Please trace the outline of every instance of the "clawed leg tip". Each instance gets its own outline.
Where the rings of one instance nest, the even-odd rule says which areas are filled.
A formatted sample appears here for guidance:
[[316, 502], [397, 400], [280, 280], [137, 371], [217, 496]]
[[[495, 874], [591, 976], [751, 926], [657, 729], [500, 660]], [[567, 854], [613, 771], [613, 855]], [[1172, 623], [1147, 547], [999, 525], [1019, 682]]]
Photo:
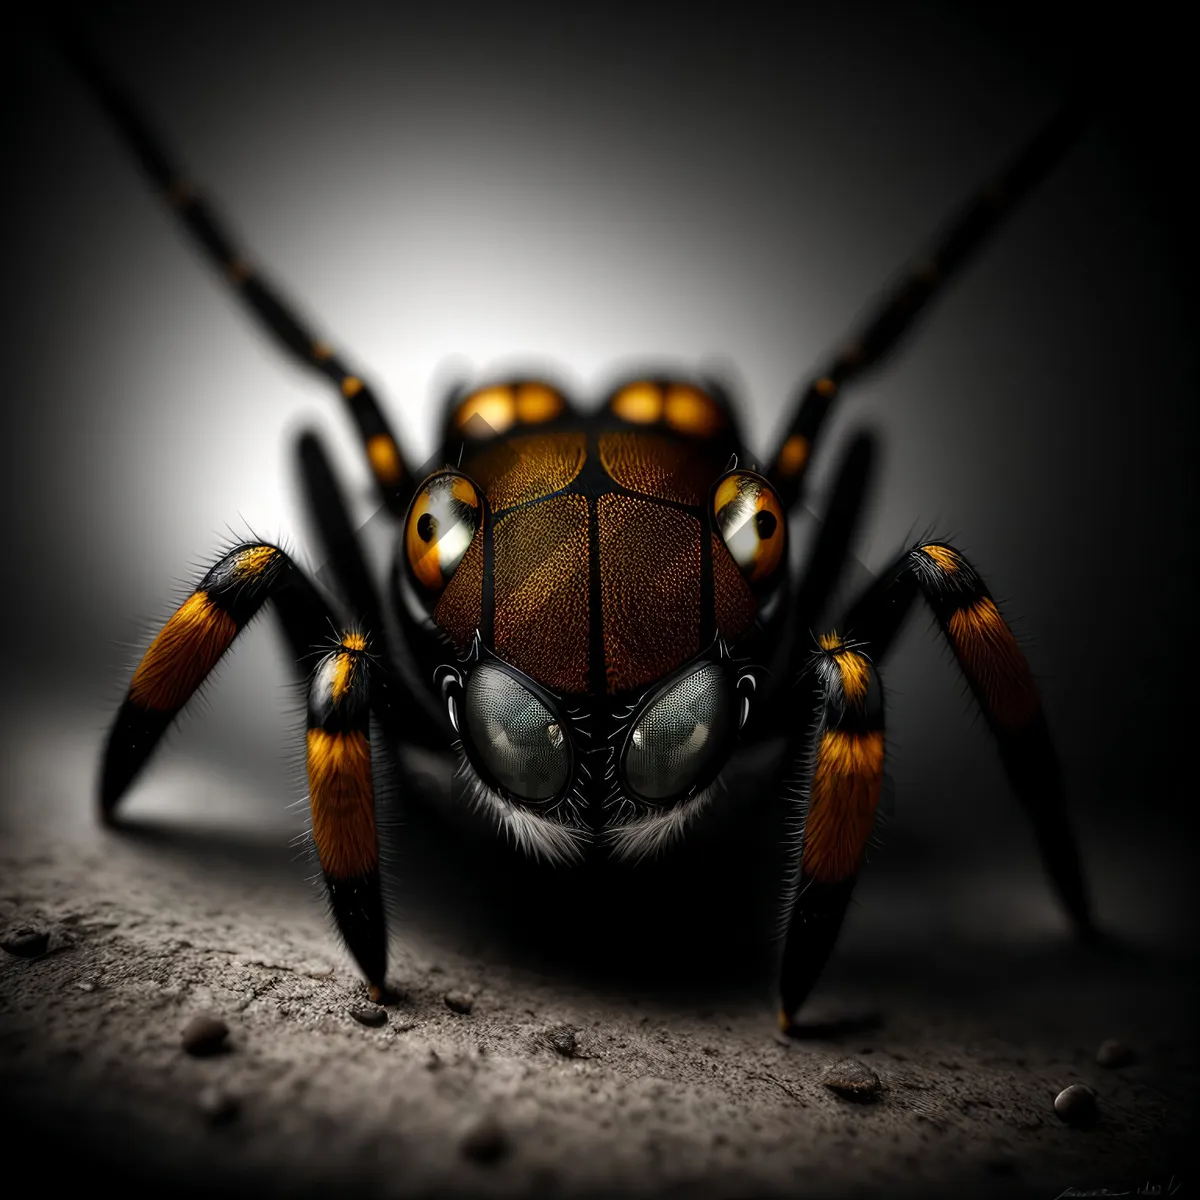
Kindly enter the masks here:
[[397, 990], [388, 986], [386, 982], [368, 984], [368, 998], [374, 1003], [386, 1006], [394, 1005], [399, 1002], [400, 994]]

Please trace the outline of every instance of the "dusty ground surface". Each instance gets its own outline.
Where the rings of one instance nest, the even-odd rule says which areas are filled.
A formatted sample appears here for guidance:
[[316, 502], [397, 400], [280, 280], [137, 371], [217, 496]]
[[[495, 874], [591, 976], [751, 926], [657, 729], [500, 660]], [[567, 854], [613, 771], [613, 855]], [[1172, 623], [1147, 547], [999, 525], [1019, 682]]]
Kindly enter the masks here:
[[[131, 1190], [313, 1195], [1029, 1195], [1055, 1197], [1067, 1189], [1195, 1188], [1188, 1141], [1195, 1128], [1194, 986], [1176, 911], [1187, 864], [1162, 860], [1135, 869], [1099, 862], [1101, 906], [1135, 950], [1088, 954], [1066, 943], [1028, 851], [1005, 868], [911, 871], [917, 848], [893, 845], [864, 885], [838, 955], [813, 1001], [805, 1040], [777, 1040], [764, 1000], [763, 946], [707, 922], [705, 899], [660, 889], [660, 910], [645, 915], [641, 973], [613, 974], [608, 955], [506, 880], [496, 886], [486, 850], [471, 848], [448, 883], [436, 837], [414, 853], [391, 974], [399, 994], [380, 1027], [363, 1026], [350, 1013], [365, 1003], [363, 988], [330, 934], [306, 864], [288, 844], [296, 819], [267, 822], [244, 801], [249, 784], [183, 756], [155, 774], [129, 803], [129, 830], [114, 834], [94, 825], [90, 803], [95, 731], [51, 739], [33, 724], [10, 756], [0, 849], [0, 930], [30, 927], [49, 934], [48, 953], [32, 960], [0, 954], [0, 1060], [5, 1171], [29, 1166], [40, 1186], [118, 1178]], [[878, 1073], [881, 1094], [861, 1104], [823, 1087], [822, 1069], [849, 1055]], [[219, 1013], [231, 1029], [226, 1053], [198, 1059], [180, 1049], [183, 1026], [201, 1010]], [[1055, 1093], [1075, 1081], [1095, 1088], [1100, 1118], [1089, 1128], [1068, 1127], [1053, 1112]], [[1095, 1048], [1107, 1036], [1129, 1042], [1138, 1058], [1119, 1070], [1097, 1065]], [[525, 911], [534, 949], [504, 936]], [[675, 930], [682, 951], [655, 950], [658, 927]], [[714, 881], [709, 907], [730, 907], [728, 893]], [[614, 943], [638, 940], [627, 923]]]

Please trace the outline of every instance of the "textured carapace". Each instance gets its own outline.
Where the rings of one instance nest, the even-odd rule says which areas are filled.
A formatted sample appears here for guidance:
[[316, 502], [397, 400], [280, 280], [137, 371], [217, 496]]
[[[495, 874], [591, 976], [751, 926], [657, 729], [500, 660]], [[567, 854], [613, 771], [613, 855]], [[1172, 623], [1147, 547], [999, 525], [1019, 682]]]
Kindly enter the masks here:
[[[774, 544], [762, 551], [762, 569], [747, 571], [731, 552], [713, 509], [713, 488], [728, 466], [734, 435], [728, 411], [714, 395], [693, 383], [642, 378], [617, 388], [597, 413], [584, 417], [573, 411], [556, 388], [529, 380], [485, 387], [459, 400], [446, 425], [463, 433], [461, 469], [486, 500], [486, 515], [432, 609], [433, 619], [462, 650], [478, 632], [489, 649], [545, 686], [561, 694], [624, 694], [650, 685], [695, 656], [718, 636], [733, 644], [752, 631], [757, 611], [754, 584], [773, 569]], [[780, 529], [774, 543], [782, 546], [786, 530], [776, 501]], [[745, 473], [738, 478], [756, 481], [773, 498], [766, 480]], [[500, 418], [491, 440], [484, 421]], [[413, 547], [414, 515], [409, 516], [408, 546]], [[526, 433], [517, 426], [537, 423], [543, 427]]]

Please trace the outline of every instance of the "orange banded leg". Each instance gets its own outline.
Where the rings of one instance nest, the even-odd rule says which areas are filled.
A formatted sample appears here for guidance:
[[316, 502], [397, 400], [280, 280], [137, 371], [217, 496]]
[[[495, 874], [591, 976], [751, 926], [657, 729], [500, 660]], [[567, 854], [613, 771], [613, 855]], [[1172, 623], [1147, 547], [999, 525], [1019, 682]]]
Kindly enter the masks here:
[[980, 576], [956, 548], [941, 542], [924, 542], [904, 554], [855, 602], [842, 625], [848, 636], [865, 643], [875, 661], [882, 661], [919, 594], [929, 603], [996, 740], [1006, 775], [1032, 822], [1045, 865], [1062, 902], [1081, 935], [1094, 933], [1087, 890], [1068, 814], [1060, 766], [1034, 680], [1021, 649]]
[[368, 385], [328, 344], [307, 327], [294, 310], [249, 262], [211, 206], [179, 170], [157, 134], [123, 88], [77, 38], [61, 35], [63, 50], [151, 180], [204, 253], [280, 347], [333, 383], [357, 427], [365, 454], [381, 498], [395, 516], [403, 516], [414, 479], [381, 408]]
[[883, 776], [884, 748], [884, 712], [880, 682], [872, 663], [859, 648], [832, 634], [822, 637], [811, 668], [818, 688], [817, 722], [802, 758], [799, 840], [783, 900], [788, 923], [780, 971], [780, 1027], [785, 1033], [793, 1030], [793, 1018], [819, 976], [836, 942], [874, 824]]
[[380, 882], [370, 735], [372, 696], [372, 667], [365, 637], [354, 632], [344, 635], [338, 648], [324, 657], [314, 671], [308, 697], [307, 722], [307, 761], [313, 838], [337, 928], [367, 980], [372, 1000], [380, 1000], [386, 974], [387, 932]]
[[167, 621], [145, 653], [132, 678], [129, 690], [109, 733], [102, 763], [99, 798], [103, 820], [111, 821], [117, 805], [179, 712], [202, 684], [237, 635], [268, 599], [272, 600], [297, 661], [307, 660], [314, 648], [327, 639], [330, 618], [327, 606], [307, 579], [279, 548], [265, 543], [244, 543], [227, 552], [206, 574], [197, 587]]
[[882, 296], [869, 311], [866, 320], [829, 362], [810, 379], [794, 402], [794, 411], [766, 473], [788, 509], [796, 506], [802, 495], [805, 475], [827, 417], [845, 387], [882, 362], [898, 345], [928, 304], [943, 291], [946, 282], [974, 257], [1002, 222], [1066, 155], [1083, 127], [1083, 112], [1069, 105], [1048, 121], [987, 186], [970, 199], [944, 229], [927, 257], [911, 266], [896, 286]]

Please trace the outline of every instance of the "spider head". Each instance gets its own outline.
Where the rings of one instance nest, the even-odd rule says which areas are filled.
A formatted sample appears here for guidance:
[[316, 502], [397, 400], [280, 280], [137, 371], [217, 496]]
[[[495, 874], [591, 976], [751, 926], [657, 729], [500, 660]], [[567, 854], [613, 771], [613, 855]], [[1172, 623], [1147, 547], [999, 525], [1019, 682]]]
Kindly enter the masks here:
[[[664, 449], [645, 434], [604, 444], [589, 470], [589, 438], [567, 431], [502, 442], [503, 469], [484, 459], [482, 478], [452, 468], [437, 472], [418, 489], [406, 519], [402, 553], [410, 591], [457, 653], [436, 673], [444, 704], [462, 744], [465, 776], [478, 795], [519, 829], [518, 838], [559, 858], [537, 840], [546, 822], [589, 839], [600, 833], [620, 855], [638, 855], [682, 828], [688, 815], [704, 805], [750, 714], [754, 670], [785, 588], [787, 527], [781, 501], [764, 478], [744, 468], [710, 474], [700, 503], [693, 506], [629, 486], [643, 470], [647, 489], [670, 489], [653, 473]], [[699, 465], [686, 444], [674, 461], [684, 478]]]

